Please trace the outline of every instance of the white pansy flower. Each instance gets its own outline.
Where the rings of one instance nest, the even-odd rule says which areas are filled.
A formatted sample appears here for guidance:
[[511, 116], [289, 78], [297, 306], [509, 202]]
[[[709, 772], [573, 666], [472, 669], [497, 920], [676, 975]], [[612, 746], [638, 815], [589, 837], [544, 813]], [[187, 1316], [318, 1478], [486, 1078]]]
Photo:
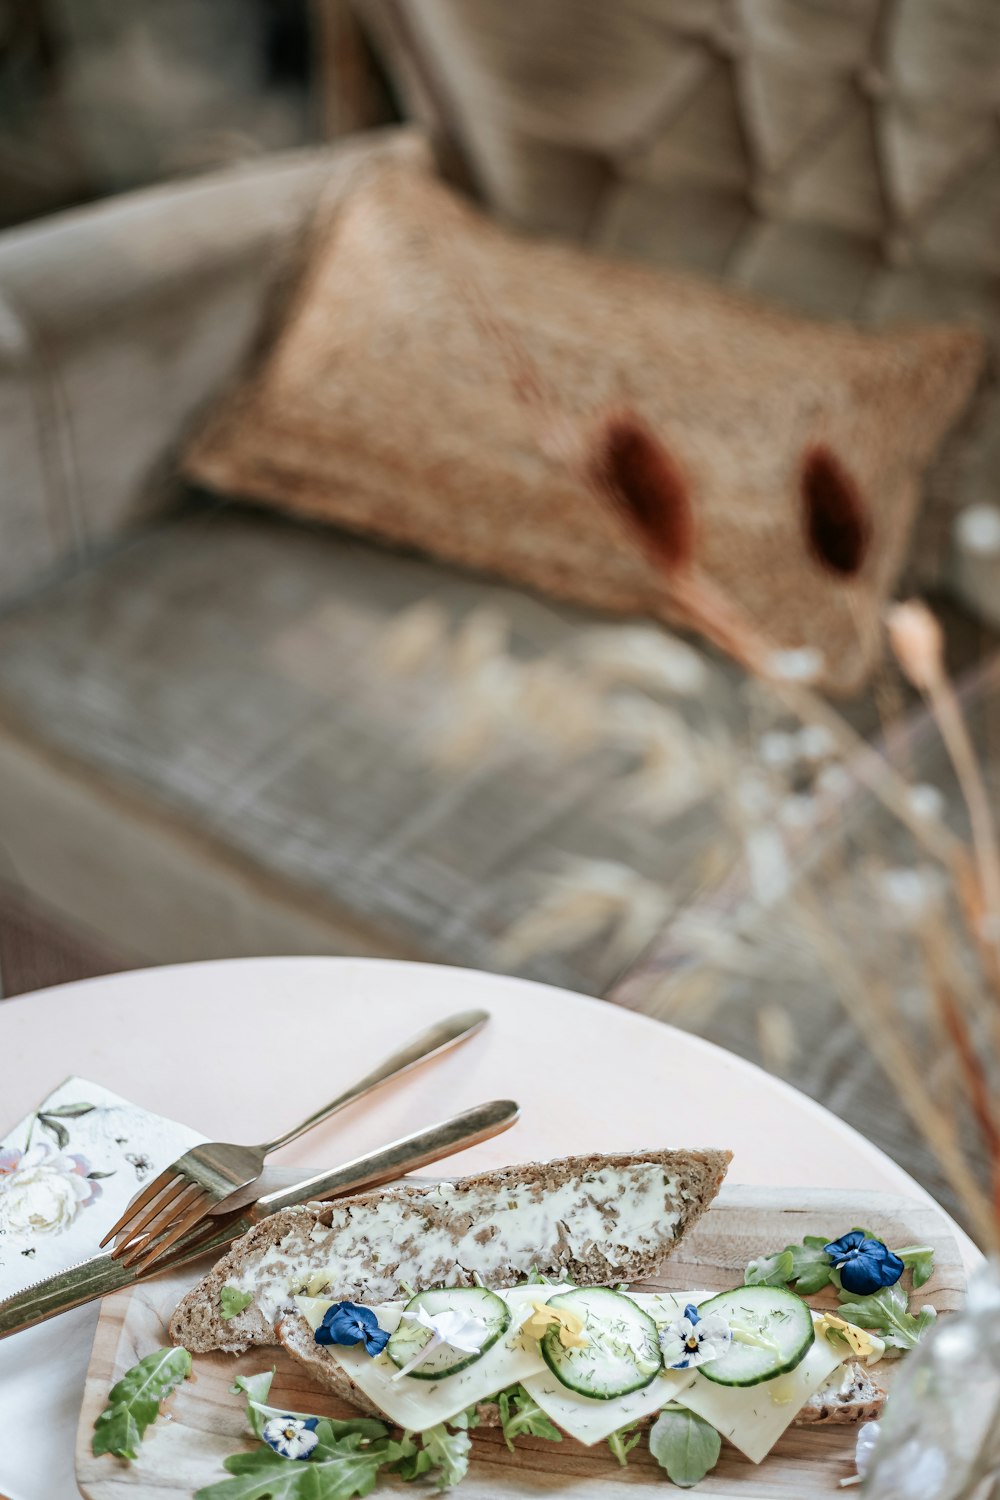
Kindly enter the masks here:
[[87, 1176], [88, 1165], [82, 1157], [54, 1152], [46, 1145], [37, 1145], [25, 1152], [10, 1169], [0, 1171], [0, 1231], [13, 1236], [47, 1235], [60, 1232], [73, 1222], [81, 1208], [90, 1203], [99, 1189]]
[[319, 1440], [316, 1432], [317, 1418], [297, 1418], [287, 1414], [267, 1420], [262, 1429], [263, 1440], [276, 1452], [284, 1458], [295, 1460], [309, 1459]]
[[416, 1323], [430, 1332], [431, 1336], [412, 1358], [393, 1378], [397, 1381], [424, 1362], [433, 1350], [444, 1344], [465, 1353], [479, 1353], [487, 1335], [487, 1323], [482, 1317], [451, 1308], [432, 1313], [421, 1305], [414, 1311], [406, 1311], [403, 1315], [404, 1320]]
[[660, 1342], [666, 1368], [683, 1369], [695, 1368], [717, 1358], [727, 1351], [732, 1341], [732, 1331], [726, 1319], [717, 1313], [702, 1318], [694, 1304], [687, 1304], [682, 1316], [661, 1332]]

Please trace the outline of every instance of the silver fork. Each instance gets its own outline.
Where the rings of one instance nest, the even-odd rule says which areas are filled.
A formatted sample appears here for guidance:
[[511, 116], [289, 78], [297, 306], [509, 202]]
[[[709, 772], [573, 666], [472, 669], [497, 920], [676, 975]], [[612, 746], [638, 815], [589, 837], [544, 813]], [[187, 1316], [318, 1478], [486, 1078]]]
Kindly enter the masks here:
[[284, 1135], [256, 1147], [211, 1141], [192, 1148], [168, 1167], [131, 1202], [100, 1243], [102, 1247], [117, 1239], [112, 1256], [145, 1271], [218, 1205], [259, 1178], [266, 1157], [382, 1085], [476, 1034], [490, 1017], [485, 1010], [470, 1010], [450, 1017], [426, 1029], [341, 1094]]

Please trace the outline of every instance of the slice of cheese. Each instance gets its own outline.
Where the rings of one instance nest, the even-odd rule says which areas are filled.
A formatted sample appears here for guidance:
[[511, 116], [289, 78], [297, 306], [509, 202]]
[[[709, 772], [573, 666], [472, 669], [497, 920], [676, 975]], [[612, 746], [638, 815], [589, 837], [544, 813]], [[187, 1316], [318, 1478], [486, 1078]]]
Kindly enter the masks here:
[[[399, 1370], [384, 1353], [372, 1359], [360, 1346], [331, 1346], [327, 1351], [390, 1420], [417, 1433], [446, 1420], [520, 1381], [547, 1415], [566, 1433], [589, 1447], [675, 1401], [708, 1421], [752, 1461], [759, 1464], [782, 1435], [811, 1395], [823, 1386], [850, 1351], [819, 1336], [796, 1371], [750, 1387], [723, 1387], [696, 1371], [664, 1371], [645, 1389], [602, 1402], [573, 1392], [558, 1381], [541, 1358], [536, 1341], [519, 1333], [535, 1302], [546, 1300], [564, 1287], [531, 1284], [499, 1292], [512, 1310], [509, 1332], [469, 1368], [438, 1380], [394, 1379]], [[697, 1305], [707, 1293], [630, 1293], [660, 1325], [671, 1322], [690, 1301]], [[331, 1299], [298, 1297], [295, 1304], [314, 1330], [320, 1324]], [[381, 1326], [391, 1333], [397, 1328], [406, 1303], [397, 1301], [373, 1307]]]
[[[523, 1381], [525, 1387], [550, 1418], [569, 1435], [588, 1446], [604, 1440], [614, 1432], [658, 1411], [694, 1382], [695, 1371], [665, 1371], [643, 1390], [607, 1400], [596, 1400], [575, 1392], [560, 1383], [546, 1365], [541, 1372]], [[685, 1304], [705, 1299], [706, 1293], [641, 1293], [628, 1291], [628, 1295], [660, 1324], [669, 1323], [682, 1314]]]
[[797, 1368], [786, 1375], [748, 1387], [727, 1387], [716, 1384], [697, 1371], [691, 1384], [676, 1398], [681, 1405], [708, 1421], [754, 1463], [760, 1463], [784, 1433], [811, 1395], [823, 1386], [850, 1351], [842, 1346], [842, 1353], [820, 1334]]
[[645, 1389], [607, 1400], [596, 1400], [579, 1394], [562, 1385], [546, 1367], [544, 1371], [524, 1379], [522, 1383], [540, 1407], [563, 1431], [583, 1444], [590, 1446], [607, 1438], [614, 1432], [658, 1411], [667, 1403], [679, 1399], [680, 1395], [695, 1379], [695, 1371], [672, 1371], [661, 1373]]
[[[399, 1369], [384, 1352], [373, 1359], [361, 1346], [329, 1346], [328, 1353], [390, 1420], [417, 1433], [453, 1417], [473, 1405], [495, 1395], [511, 1384], [522, 1382], [545, 1367], [536, 1340], [521, 1336], [521, 1324], [530, 1315], [534, 1301], [545, 1301], [561, 1287], [532, 1285], [515, 1288], [499, 1293], [510, 1306], [512, 1317], [509, 1330], [491, 1349], [464, 1370], [437, 1380], [419, 1380], [407, 1375], [394, 1381]], [[405, 1303], [396, 1302], [373, 1307], [381, 1327], [392, 1334], [399, 1324]], [[313, 1328], [318, 1327], [330, 1299], [297, 1298], [296, 1303]]]

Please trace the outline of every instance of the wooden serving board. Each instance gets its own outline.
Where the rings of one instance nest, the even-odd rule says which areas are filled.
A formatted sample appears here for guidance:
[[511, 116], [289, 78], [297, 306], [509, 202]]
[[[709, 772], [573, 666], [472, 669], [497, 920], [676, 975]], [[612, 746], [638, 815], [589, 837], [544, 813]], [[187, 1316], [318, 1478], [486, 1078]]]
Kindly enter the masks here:
[[[315, 1389], [283, 1349], [254, 1349], [239, 1357], [214, 1354], [195, 1357], [193, 1378], [186, 1382], [148, 1433], [135, 1463], [90, 1454], [93, 1425], [112, 1384], [140, 1358], [168, 1342], [165, 1327], [179, 1298], [197, 1278], [198, 1268], [188, 1267], [105, 1300], [96, 1334], [77, 1439], [77, 1479], [86, 1500], [173, 1500], [226, 1477], [222, 1458], [257, 1445], [247, 1434], [242, 1399], [229, 1393], [235, 1376], [277, 1367], [272, 1398], [275, 1405], [344, 1418], [352, 1409]], [[861, 1223], [892, 1246], [927, 1242], [936, 1250], [935, 1276], [912, 1298], [912, 1306], [929, 1300], [942, 1313], [955, 1310], [963, 1301], [966, 1273], [949, 1222], [939, 1210], [912, 1199], [812, 1188], [799, 1191], [727, 1187], [654, 1282], [643, 1283], [644, 1289], [722, 1290], [739, 1283], [747, 1261], [813, 1234], [836, 1236]], [[456, 1493], [473, 1500], [564, 1494], [573, 1500], [610, 1499], [664, 1481], [665, 1476], [641, 1443], [625, 1470], [617, 1466], [604, 1443], [588, 1449], [565, 1437], [561, 1444], [526, 1438], [511, 1455], [497, 1430], [477, 1430], [469, 1474]], [[840, 1481], [854, 1472], [855, 1427], [848, 1426], [792, 1427], [759, 1467], [725, 1443], [719, 1465], [695, 1490], [700, 1500], [779, 1500], [806, 1500], [838, 1493]], [[883, 1361], [876, 1374], [888, 1386], [897, 1361]], [[385, 1490], [417, 1497], [418, 1487], [383, 1483]], [[836, 1304], [822, 1295], [813, 1300], [817, 1306]]]

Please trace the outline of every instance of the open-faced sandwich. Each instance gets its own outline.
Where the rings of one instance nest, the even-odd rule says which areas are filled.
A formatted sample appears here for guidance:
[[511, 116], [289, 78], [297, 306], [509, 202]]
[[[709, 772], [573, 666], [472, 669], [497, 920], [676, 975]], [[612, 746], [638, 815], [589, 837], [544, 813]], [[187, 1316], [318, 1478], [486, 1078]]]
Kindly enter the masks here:
[[[716, 1196], [729, 1163], [728, 1152], [686, 1150], [579, 1157], [513, 1167], [429, 1185], [404, 1185], [329, 1203], [290, 1209], [254, 1228], [179, 1304], [170, 1326], [171, 1337], [190, 1351], [242, 1351], [254, 1344], [280, 1343], [300, 1361], [316, 1384], [402, 1432], [401, 1454], [459, 1432], [468, 1448], [468, 1427], [502, 1425], [505, 1437], [528, 1435], [628, 1446], [651, 1424], [650, 1446], [671, 1477], [678, 1477], [669, 1450], [671, 1433], [683, 1426], [679, 1442], [702, 1441], [702, 1472], [714, 1463], [723, 1436], [757, 1464], [792, 1423], [851, 1423], [878, 1416], [885, 1394], [866, 1367], [885, 1349], [880, 1338], [840, 1317], [816, 1312], [786, 1284], [794, 1267], [780, 1256], [725, 1293], [641, 1291]], [[315, 1419], [258, 1405], [255, 1430], [278, 1454], [307, 1459], [318, 1441]], [[803, 1250], [840, 1287], [835, 1247]], [[880, 1268], [896, 1259], [881, 1245]], [[680, 1484], [699, 1477], [685, 1469]]]

